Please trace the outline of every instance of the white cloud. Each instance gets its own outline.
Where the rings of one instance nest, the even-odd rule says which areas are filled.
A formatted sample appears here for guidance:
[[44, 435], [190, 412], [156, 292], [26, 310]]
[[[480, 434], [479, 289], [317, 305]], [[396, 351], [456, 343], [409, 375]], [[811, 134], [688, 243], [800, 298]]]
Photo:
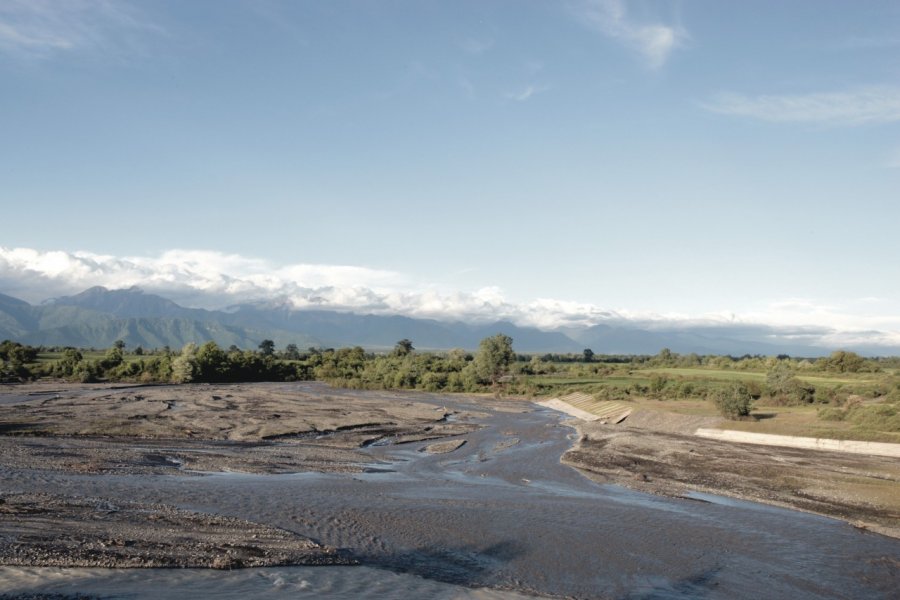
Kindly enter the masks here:
[[506, 98], [512, 100], [519, 102], [523, 102], [528, 100], [538, 94], [548, 91], [551, 87], [544, 85], [528, 85], [522, 89], [512, 92], [506, 93]]
[[92, 286], [102, 286], [113, 289], [137, 286], [149, 292], [159, 293], [193, 306], [216, 308], [233, 303], [262, 300], [286, 300], [299, 307], [322, 305], [338, 308], [363, 308], [381, 304], [381, 291], [404, 286], [405, 278], [393, 272], [353, 266], [300, 264], [277, 266], [263, 260], [210, 251], [172, 250], [155, 257], [116, 257], [83, 252], [40, 251], [24, 248], [7, 249], [0, 247], [0, 286], [6, 293], [34, 302], [57, 296], [76, 293]]
[[787, 95], [768, 95], [750, 96], [733, 93], [721, 93], [702, 106], [715, 113], [749, 117], [774, 122], [821, 123], [825, 124], [854, 125], [900, 122], [900, 86], [871, 86], [846, 91]]
[[151, 31], [159, 33], [162, 29], [140, 17], [137, 11], [127, 3], [108, 0], [3, 0], [0, 4], [0, 53], [6, 53], [22, 57], [43, 58], [62, 52], [89, 49], [94, 49], [108, 52], [115, 48], [127, 47], [135, 51], [136, 34]]
[[573, 5], [573, 10], [580, 19], [590, 27], [638, 52], [650, 67], [655, 69], [663, 66], [674, 49], [682, 45], [689, 35], [681, 28], [657, 23], [638, 23], [629, 16], [624, 0], [581, 0]]
[[632, 324], [655, 330], [676, 330], [696, 327], [717, 329], [730, 335], [769, 336], [773, 339], [799, 340], [806, 344], [830, 347], [857, 345], [900, 346], [900, 315], [887, 300], [863, 297], [849, 300], [841, 306], [828, 305], [805, 299], [785, 299], [737, 315], [727, 312], [693, 315], [604, 308], [590, 303], [542, 298], [523, 303], [510, 301], [499, 287], [491, 286], [472, 291], [441, 290], [393, 271], [342, 265], [301, 264], [277, 265], [265, 260], [212, 251], [194, 250], [171, 250], [156, 256], [120, 257], [84, 252], [45, 251], [0, 247], [0, 292], [35, 303], [49, 298], [78, 293], [91, 286], [121, 289], [136, 286], [150, 293], [157, 293], [188, 307], [221, 308], [244, 302], [274, 302], [300, 309], [316, 308], [472, 322], [510, 321], [518, 325], [547, 329], [588, 327], [599, 324]]

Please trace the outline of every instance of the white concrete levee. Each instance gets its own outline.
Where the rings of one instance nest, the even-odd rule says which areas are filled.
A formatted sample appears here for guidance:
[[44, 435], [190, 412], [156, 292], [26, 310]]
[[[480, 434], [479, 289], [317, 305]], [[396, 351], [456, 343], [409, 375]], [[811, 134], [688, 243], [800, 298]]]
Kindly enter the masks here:
[[894, 457], [900, 458], [900, 444], [818, 438], [812, 438], [758, 433], [730, 430], [700, 428], [696, 430], [695, 435], [724, 441], [786, 447], [833, 451], [861, 454]]

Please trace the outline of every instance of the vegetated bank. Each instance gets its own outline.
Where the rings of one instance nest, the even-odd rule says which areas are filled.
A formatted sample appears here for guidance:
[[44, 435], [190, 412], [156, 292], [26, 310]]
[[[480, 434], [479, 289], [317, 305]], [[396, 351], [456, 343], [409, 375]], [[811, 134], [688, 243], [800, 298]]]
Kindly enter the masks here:
[[400, 340], [392, 352], [376, 353], [359, 348], [301, 350], [293, 343], [279, 350], [267, 339], [257, 349], [221, 348], [213, 342], [186, 345], [182, 350], [129, 348], [119, 341], [110, 349], [35, 348], [8, 341], [0, 343], [0, 383], [49, 378], [76, 382], [201, 383], [321, 380], [338, 387], [361, 389], [413, 389], [430, 392], [492, 393], [511, 397], [532, 398], [556, 396], [579, 390], [598, 399], [624, 401], [643, 407], [690, 414], [722, 414], [730, 418], [724, 427], [754, 432], [900, 443], [900, 358], [864, 358], [852, 352], [837, 351], [826, 357], [814, 359], [756, 356], [681, 355], [664, 349], [654, 356], [599, 355], [589, 349], [577, 354], [520, 355], [513, 352], [513, 339], [501, 334], [484, 339], [476, 353], [458, 349], [440, 353], [416, 351], [411, 340]]

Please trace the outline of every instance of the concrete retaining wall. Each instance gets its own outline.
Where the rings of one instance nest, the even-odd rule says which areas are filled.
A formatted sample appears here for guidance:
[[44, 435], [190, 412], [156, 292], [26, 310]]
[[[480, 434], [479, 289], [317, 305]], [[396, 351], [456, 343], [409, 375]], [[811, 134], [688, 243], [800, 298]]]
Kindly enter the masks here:
[[732, 442], [811, 449], [893, 457], [900, 457], [900, 444], [814, 438], [755, 433], [740, 431], [702, 428], [696, 430], [695, 435], [703, 437]]

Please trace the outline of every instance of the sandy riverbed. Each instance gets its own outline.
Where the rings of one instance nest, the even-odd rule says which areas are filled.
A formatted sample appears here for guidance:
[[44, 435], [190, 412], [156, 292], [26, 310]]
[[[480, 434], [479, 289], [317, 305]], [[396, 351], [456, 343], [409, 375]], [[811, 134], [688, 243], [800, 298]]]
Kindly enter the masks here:
[[[117, 386], [41, 385], [10, 386], [3, 389], [19, 401], [4, 403], [0, 425], [0, 465], [5, 471], [121, 475], [179, 475], [187, 477], [210, 472], [275, 473], [364, 471], [370, 459], [358, 450], [370, 444], [432, 440], [468, 432], [477, 426], [460, 421], [448, 423], [449, 412], [431, 405], [384, 395], [349, 399], [341, 394], [303, 394], [274, 385]], [[183, 510], [165, 504], [115, 501], [62, 493], [16, 493], [0, 488], [0, 564], [80, 567], [202, 567], [225, 568], [295, 564], [347, 564], [353, 562], [327, 547], [287, 531], [243, 520]], [[435, 442], [433, 451], [450, 451], [463, 442]]]
[[[220, 566], [359, 563], [376, 571], [322, 571], [328, 583], [390, 580], [376, 573], [411, 575], [393, 597], [415, 597], [415, 578], [463, 590], [486, 588], [552, 596], [602, 598], [659, 597], [756, 598], [761, 580], [769, 597], [814, 598], [890, 598], [900, 584], [900, 541], [818, 516], [714, 496], [684, 497], [690, 488], [742, 495], [741, 483], [715, 471], [722, 449], [714, 439], [673, 442], [657, 453], [657, 445], [679, 433], [654, 431], [651, 420], [635, 415], [640, 428], [582, 429], [583, 441], [555, 412], [525, 402], [427, 394], [338, 390], [314, 383], [231, 386], [165, 386], [156, 388], [20, 387], [0, 395], [0, 507], [0, 565]], [[20, 594], [52, 592], [28, 566], [0, 567], [0, 582]], [[169, 582], [173, 574], [190, 589], [205, 589], [213, 580], [208, 575], [165, 569], [146, 576]], [[117, 570], [95, 574], [95, 585], [64, 588], [113, 598]], [[656, 495], [595, 483], [559, 461], [566, 457], [598, 481], [624, 483]], [[665, 463], [666, 453], [689, 474], [648, 469], [651, 463]], [[305, 596], [269, 587], [266, 598], [316, 597], [314, 588]], [[241, 593], [259, 598], [258, 577]], [[706, 460], [693, 463], [677, 453], [698, 454]], [[796, 459], [816, 465], [818, 454]], [[773, 455], [768, 462], [783, 463], [784, 455]], [[129, 597], [144, 598], [138, 585]], [[53, 576], [76, 577], [70, 570]], [[736, 455], [728, 468], [741, 465]]]

